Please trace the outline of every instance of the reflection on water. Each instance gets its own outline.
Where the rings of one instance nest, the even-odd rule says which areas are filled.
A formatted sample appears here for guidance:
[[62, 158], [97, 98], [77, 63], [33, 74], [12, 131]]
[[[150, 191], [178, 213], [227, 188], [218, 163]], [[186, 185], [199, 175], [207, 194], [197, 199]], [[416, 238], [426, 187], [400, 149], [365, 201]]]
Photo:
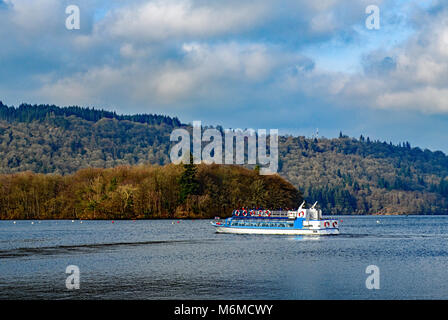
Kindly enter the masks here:
[[[114, 221], [82, 221], [42, 221], [32, 224], [28, 221], [0, 221], [0, 299], [416, 299], [447, 299], [448, 277], [444, 274], [448, 263], [448, 217], [409, 217], [343, 217], [340, 236], [281, 236], [217, 234], [207, 220], [190, 220]], [[81, 290], [70, 291], [65, 288], [65, 268], [71, 264], [79, 266], [81, 274]], [[369, 290], [365, 287], [366, 267], [372, 264], [377, 265], [381, 273], [381, 290]]]
[[294, 236], [288, 237], [289, 240], [298, 241], [313, 241], [320, 240], [325, 236], [313, 235], [304, 236], [302, 235], [296, 235], [298, 236]]

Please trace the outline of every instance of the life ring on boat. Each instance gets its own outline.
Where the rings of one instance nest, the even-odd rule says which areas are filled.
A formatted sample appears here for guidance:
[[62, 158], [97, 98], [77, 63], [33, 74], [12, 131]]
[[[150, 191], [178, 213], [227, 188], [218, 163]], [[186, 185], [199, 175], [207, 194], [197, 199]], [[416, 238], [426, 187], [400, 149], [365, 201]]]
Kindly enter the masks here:
[[329, 227], [330, 226], [330, 222], [326, 221], [324, 223], [324, 227]]
[[299, 214], [299, 217], [304, 217], [305, 216], [305, 212], [303, 211], [302, 210]]
[[258, 216], [262, 216], [263, 212], [264, 211], [260, 210], [258, 212]]
[[247, 216], [247, 210], [244, 209], [242, 214], [244, 215], [242, 216]]
[[335, 220], [332, 224], [333, 228], [337, 228], [338, 226], [338, 222], [336, 221]]
[[250, 210], [249, 214], [251, 215], [249, 216], [254, 216], [255, 215], [255, 211], [254, 210]]
[[239, 216], [240, 212], [239, 210], [235, 210], [235, 216]]
[[271, 214], [272, 213], [268, 210], [265, 210], [264, 214], [265, 212], [265, 216], [269, 217]]

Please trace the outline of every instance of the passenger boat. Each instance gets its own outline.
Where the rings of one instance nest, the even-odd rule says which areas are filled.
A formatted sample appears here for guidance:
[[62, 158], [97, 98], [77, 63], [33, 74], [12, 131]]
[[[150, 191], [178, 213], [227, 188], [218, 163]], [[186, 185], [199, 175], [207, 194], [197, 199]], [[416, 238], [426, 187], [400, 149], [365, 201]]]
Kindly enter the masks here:
[[303, 209], [304, 202], [297, 210], [282, 210], [278, 211], [262, 210], [252, 210], [244, 209], [234, 210], [231, 217], [224, 220], [216, 220], [211, 222], [218, 233], [256, 234], [270, 234], [293, 235], [335, 235], [339, 234], [339, 224], [337, 219], [322, 219], [322, 210], [315, 209], [317, 202], [309, 209]]

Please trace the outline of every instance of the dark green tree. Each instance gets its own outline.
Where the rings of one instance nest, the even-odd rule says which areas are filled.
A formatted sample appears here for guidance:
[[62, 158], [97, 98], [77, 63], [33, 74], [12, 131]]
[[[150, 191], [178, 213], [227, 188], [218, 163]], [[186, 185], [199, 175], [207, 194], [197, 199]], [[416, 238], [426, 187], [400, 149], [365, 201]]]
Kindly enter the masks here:
[[181, 175], [179, 179], [180, 192], [179, 197], [180, 202], [183, 204], [189, 195], [196, 195], [199, 190], [199, 184], [197, 178], [196, 179], [197, 168], [193, 161], [193, 157], [190, 153], [190, 159], [188, 163], [184, 164], [184, 170]]

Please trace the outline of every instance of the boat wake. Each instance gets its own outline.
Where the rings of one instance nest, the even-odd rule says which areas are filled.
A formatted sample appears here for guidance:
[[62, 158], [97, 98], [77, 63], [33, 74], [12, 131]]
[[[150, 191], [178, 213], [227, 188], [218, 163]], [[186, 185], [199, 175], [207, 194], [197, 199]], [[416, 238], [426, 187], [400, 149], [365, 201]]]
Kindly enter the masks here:
[[88, 253], [97, 252], [98, 250], [117, 249], [121, 249], [124, 247], [145, 246], [150, 245], [161, 245], [184, 244], [191, 244], [198, 243], [202, 244], [207, 241], [213, 241], [217, 239], [186, 240], [161, 240], [153, 241], [131, 242], [101, 243], [73, 245], [64, 245], [41, 247], [28, 247], [16, 248], [5, 250], [0, 250], [0, 259], [15, 258], [24, 257], [57, 255], [61, 254], [84, 253]]

